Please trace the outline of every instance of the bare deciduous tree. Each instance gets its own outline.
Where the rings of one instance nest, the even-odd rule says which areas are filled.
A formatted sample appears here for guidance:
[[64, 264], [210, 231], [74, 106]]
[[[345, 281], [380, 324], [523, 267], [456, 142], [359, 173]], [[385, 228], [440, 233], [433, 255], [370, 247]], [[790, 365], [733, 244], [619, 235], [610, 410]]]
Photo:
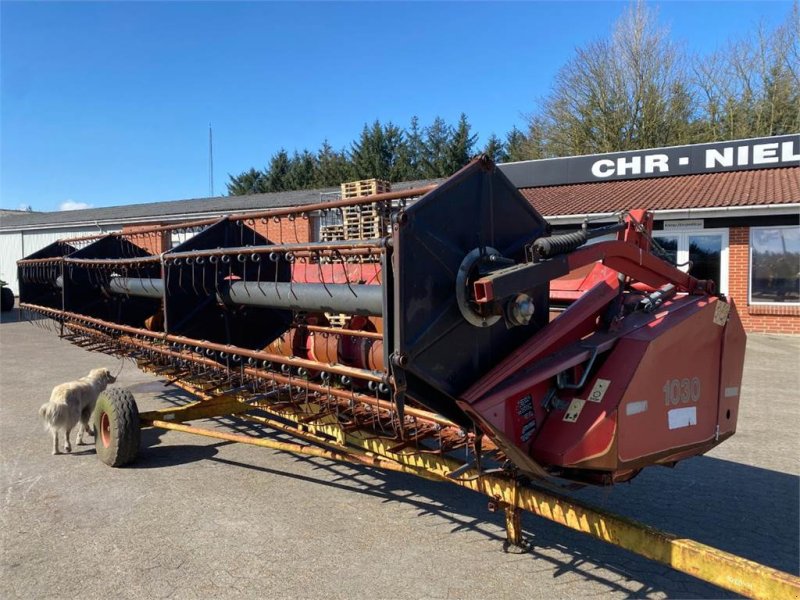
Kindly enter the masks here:
[[659, 27], [654, 10], [640, 1], [630, 5], [615, 25], [612, 35], [607, 39], [596, 41], [576, 51], [576, 56], [559, 71], [552, 93], [543, 102], [541, 112], [532, 119], [543, 133], [546, 154], [559, 155], [606, 152], [686, 142], [689, 136], [688, 125], [692, 115], [693, 100], [684, 67], [684, 59], [664, 28]]
[[516, 140], [516, 146], [526, 158], [597, 153], [789, 133], [800, 131], [800, 10], [796, 0], [784, 24], [771, 31], [761, 26], [752, 36], [733, 42], [709, 56], [686, 57], [657, 21], [657, 13], [641, 0], [631, 3], [616, 23], [610, 36], [577, 49], [574, 56], [558, 73], [551, 92], [530, 119], [528, 131], [522, 140]]
[[696, 59], [694, 81], [704, 100], [702, 118], [702, 137], [706, 139], [727, 139], [791, 133], [800, 130], [800, 79], [798, 75], [800, 35], [800, 11], [795, 1], [785, 23], [770, 32], [762, 25], [750, 36], [732, 42], [706, 60]]

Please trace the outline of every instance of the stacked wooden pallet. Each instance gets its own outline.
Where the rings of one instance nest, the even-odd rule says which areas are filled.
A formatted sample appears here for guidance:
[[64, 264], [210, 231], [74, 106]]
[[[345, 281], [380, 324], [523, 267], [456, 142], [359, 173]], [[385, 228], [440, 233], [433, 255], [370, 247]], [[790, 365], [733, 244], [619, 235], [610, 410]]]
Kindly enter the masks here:
[[390, 192], [391, 188], [390, 182], [373, 178], [371, 179], [348, 182], [341, 184], [341, 197], [344, 199], [366, 196]]
[[[388, 232], [386, 220], [375, 203], [355, 206], [347, 206], [342, 208], [342, 223], [322, 225], [320, 229], [320, 241], [335, 241], [373, 239], [383, 237]], [[341, 199], [350, 199], [373, 195], [391, 191], [391, 186], [389, 182], [377, 179], [369, 179], [342, 183], [341, 188]], [[330, 326], [343, 328], [350, 319], [350, 315], [342, 314], [325, 313]], [[350, 257], [347, 261], [353, 261], [370, 262], [378, 259], [374, 257]]]
[[345, 239], [344, 226], [342, 225], [324, 225], [320, 227], [320, 241], [325, 242], [341, 241]]
[[328, 320], [328, 325], [331, 327], [340, 328], [344, 328], [350, 318], [350, 315], [346, 314], [324, 313]]
[[[358, 206], [344, 207], [342, 211], [344, 231], [344, 239], [372, 239], [382, 237], [386, 231], [386, 224], [376, 204], [367, 204]], [[386, 181], [375, 179], [364, 180], [349, 182], [341, 184], [341, 195], [342, 199], [358, 198], [387, 192], [391, 191], [391, 184]]]

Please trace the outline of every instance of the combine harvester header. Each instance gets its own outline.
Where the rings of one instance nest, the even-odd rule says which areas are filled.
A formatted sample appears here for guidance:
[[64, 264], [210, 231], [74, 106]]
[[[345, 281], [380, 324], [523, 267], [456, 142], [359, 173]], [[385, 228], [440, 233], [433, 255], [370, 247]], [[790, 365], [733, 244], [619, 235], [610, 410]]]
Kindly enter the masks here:
[[[663, 534], [619, 533], [639, 526], [545, 491], [566, 481], [605, 485], [628, 480], [649, 465], [668, 465], [705, 452], [735, 433], [746, 337], [733, 303], [715, 293], [714, 282], [698, 280], [653, 254], [652, 215], [643, 209], [626, 212], [612, 225], [553, 236], [547, 223], [489, 159], [480, 156], [439, 186], [361, 196], [316, 204], [57, 242], [18, 262], [21, 308], [55, 320], [63, 337], [96, 350], [134, 359], [141, 368], [167, 377], [199, 398], [190, 405], [139, 414], [130, 392], [113, 390], [98, 403], [96, 447], [102, 460], [116, 467], [135, 460], [141, 427], [159, 427], [392, 469], [465, 486], [489, 495], [493, 507], [506, 510], [509, 543], [520, 543], [519, 510], [525, 508], [742, 593], [761, 595], [732, 570], [716, 578], [707, 573], [729, 560], [719, 551], [702, 571], [680, 564], [680, 541]], [[297, 444], [184, 425], [186, 421], [232, 414], [304, 440]], [[153, 250], [166, 239], [186, 240], [163, 252]]]

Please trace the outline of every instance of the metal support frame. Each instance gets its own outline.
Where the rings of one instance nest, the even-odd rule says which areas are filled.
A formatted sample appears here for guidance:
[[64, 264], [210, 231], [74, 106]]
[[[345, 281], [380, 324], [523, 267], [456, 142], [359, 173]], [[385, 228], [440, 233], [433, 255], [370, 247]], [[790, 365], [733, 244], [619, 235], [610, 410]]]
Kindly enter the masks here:
[[658, 258], [626, 242], [610, 241], [595, 244], [542, 262], [532, 263], [522, 263], [500, 270], [476, 280], [473, 285], [475, 301], [479, 303], [488, 303], [548, 282], [555, 278], [566, 275], [571, 271], [598, 261], [611, 268], [656, 289], [668, 284], [676, 285], [682, 291], [693, 293], [706, 293], [711, 285], [709, 282], [699, 280], [681, 271]]
[[515, 506], [511, 505], [506, 505], [504, 511], [505, 512], [506, 542], [507, 546], [523, 547], [523, 540], [521, 520], [521, 510]]
[[[682, 538], [588, 504], [551, 490], [524, 484], [512, 473], [482, 473], [449, 456], [421, 451], [409, 446], [393, 452], [396, 441], [359, 430], [345, 431], [332, 414], [306, 423], [307, 416], [319, 407], [307, 405], [308, 413], [299, 412], [295, 409], [267, 407], [255, 402], [251, 404], [246, 396], [236, 392], [218, 395], [205, 394], [188, 381], [176, 380], [178, 386], [196, 395], [200, 400], [185, 407], [176, 407], [141, 413], [142, 426], [173, 430], [338, 461], [350, 462], [409, 474], [440, 482], [448, 482], [488, 496], [490, 509], [504, 511], [506, 531], [505, 547], [525, 547], [521, 522], [522, 510], [627, 550], [738, 594], [754, 598], [797, 598], [800, 593], [800, 578], [689, 539]], [[303, 444], [251, 437], [185, 425], [181, 421], [235, 414], [308, 442]], [[266, 410], [271, 418], [247, 414], [253, 409]], [[458, 478], [447, 477], [458, 470]]]

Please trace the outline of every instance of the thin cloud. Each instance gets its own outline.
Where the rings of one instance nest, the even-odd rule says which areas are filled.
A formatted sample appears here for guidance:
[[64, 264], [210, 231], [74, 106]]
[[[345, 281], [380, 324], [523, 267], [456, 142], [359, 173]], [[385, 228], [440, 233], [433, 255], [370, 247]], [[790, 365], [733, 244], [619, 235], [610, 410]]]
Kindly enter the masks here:
[[68, 200], [63, 202], [59, 205], [59, 211], [66, 211], [79, 210], [91, 208], [90, 204], [82, 202], [77, 202], [72, 200]]

